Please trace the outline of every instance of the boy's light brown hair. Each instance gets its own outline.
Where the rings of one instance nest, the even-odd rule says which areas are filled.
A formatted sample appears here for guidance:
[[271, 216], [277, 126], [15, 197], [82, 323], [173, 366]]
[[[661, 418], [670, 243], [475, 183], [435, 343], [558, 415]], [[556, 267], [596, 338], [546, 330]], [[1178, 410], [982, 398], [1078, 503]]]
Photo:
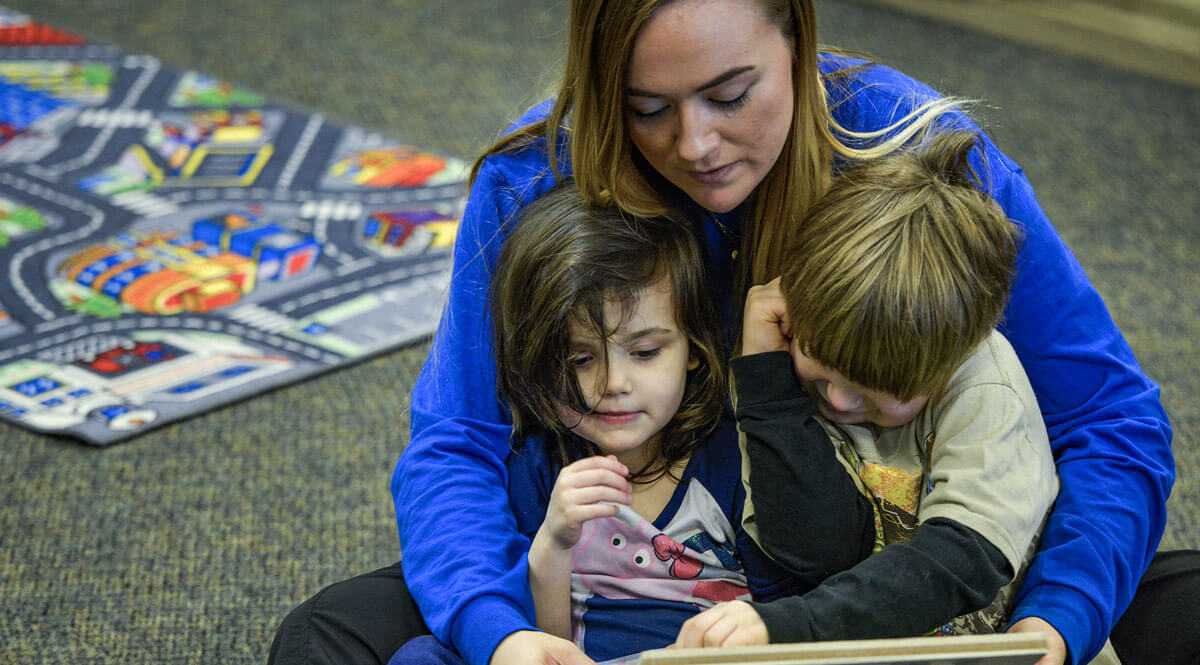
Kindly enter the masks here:
[[998, 323], [1006, 303], [1021, 233], [987, 194], [967, 160], [977, 141], [974, 133], [945, 131], [909, 149], [859, 164], [841, 174], [790, 240], [781, 282], [795, 343], [808, 356], [866, 388], [885, 392], [905, 401], [921, 394], [933, 398], [945, 387], [955, 370]]

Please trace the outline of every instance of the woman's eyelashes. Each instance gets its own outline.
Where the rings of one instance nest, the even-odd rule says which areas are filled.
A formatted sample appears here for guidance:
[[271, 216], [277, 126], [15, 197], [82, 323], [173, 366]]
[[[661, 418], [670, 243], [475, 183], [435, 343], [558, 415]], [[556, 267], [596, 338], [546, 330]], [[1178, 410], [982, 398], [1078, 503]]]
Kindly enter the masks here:
[[[749, 88], [746, 88], [736, 95], [728, 98], [714, 97], [707, 98], [706, 102], [713, 107], [726, 112], [736, 110], [744, 106], [749, 100]], [[640, 107], [636, 105], [630, 105], [631, 112], [636, 120], [641, 123], [650, 123], [664, 115], [665, 111], [671, 108], [671, 105], [664, 105], [653, 108]]]
[[714, 99], [710, 100], [712, 104], [727, 111], [735, 110], [745, 105], [749, 100], [749, 90], [748, 88], [732, 99]]
[[665, 106], [658, 107], [652, 110], [648, 110], [640, 109], [635, 106], [630, 106], [631, 110], [636, 121], [640, 123], [648, 124], [660, 116], [669, 107]]

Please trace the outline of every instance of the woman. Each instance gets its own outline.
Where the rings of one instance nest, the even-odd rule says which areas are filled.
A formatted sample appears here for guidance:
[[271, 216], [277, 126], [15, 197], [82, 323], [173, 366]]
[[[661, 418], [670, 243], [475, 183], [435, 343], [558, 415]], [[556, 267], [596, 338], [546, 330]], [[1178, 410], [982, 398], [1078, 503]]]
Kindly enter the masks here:
[[[829, 185], [839, 161], [888, 152], [922, 129], [935, 125], [978, 131], [963, 115], [946, 111], [932, 90], [894, 71], [818, 51], [812, 1], [724, 0], [576, 0], [572, 3], [569, 53], [564, 79], [555, 101], [534, 109], [478, 165], [458, 241], [450, 299], [431, 353], [412, 396], [412, 438], [391, 482], [405, 561], [375, 573], [331, 586], [293, 612], [281, 627], [271, 654], [277, 662], [386, 661], [399, 645], [424, 630], [408, 589], [433, 633], [475, 664], [589, 662], [571, 643], [536, 631], [526, 577], [528, 541], [518, 536], [507, 500], [505, 467], [511, 424], [497, 396], [486, 308], [487, 287], [505, 230], [522, 207], [552, 187], [562, 174], [573, 173], [585, 198], [645, 216], [672, 208], [694, 222], [707, 239], [712, 294], [726, 314], [735, 310], [747, 284], [763, 283], [778, 273], [780, 238]], [[1141, 371], [1094, 289], [1041, 210], [1020, 168], [984, 139], [981, 143], [994, 196], [1026, 234], [1004, 326], [1038, 393], [1056, 454], [1063, 489], [1018, 600], [1012, 630], [1044, 632], [1052, 649], [1043, 663], [1085, 662], [1095, 653], [1132, 596], [1165, 528], [1165, 499], [1173, 481], [1169, 423], [1158, 399], [1158, 389]]]

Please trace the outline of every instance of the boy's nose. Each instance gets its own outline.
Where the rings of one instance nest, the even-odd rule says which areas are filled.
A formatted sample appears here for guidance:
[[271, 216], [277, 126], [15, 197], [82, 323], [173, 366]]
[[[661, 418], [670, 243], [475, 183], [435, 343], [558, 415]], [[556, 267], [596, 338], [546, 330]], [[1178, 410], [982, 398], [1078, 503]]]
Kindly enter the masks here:
[[852, 388], [833, 382], [829, 382], [826, 386], [825, 396], [830, 405], [836, 410], [844, 412], [851, 412], [859, 408], [863, 402], [863, 398], [861, 394]]

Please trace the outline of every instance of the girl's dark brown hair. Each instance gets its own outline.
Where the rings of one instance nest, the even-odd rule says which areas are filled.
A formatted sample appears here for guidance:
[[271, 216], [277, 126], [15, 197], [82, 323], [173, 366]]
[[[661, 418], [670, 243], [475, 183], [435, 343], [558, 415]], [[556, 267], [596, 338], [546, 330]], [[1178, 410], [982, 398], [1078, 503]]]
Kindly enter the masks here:
[[[725, 398], [724, 344], [714, 305], [709, 297], [699, 242], [688, 225], [668, 217], [634, 218], [612, 206], [599, 207], [586, 204], [570, 179], [528, 206], [504, 243], [489, 293], [499, 394], [508, 404], [513, 419], [512, 444], [519, 448], [529, 436], [544, 436], [552, 459], [562, 465], [599, 452], [593, 444], [573, 434], [559, 419], [558, 405], [565, 405], [583, 414], [589, 410], [571, 364], [570, 322], [582, 322], [606, 342], [635, 309], [638, 292], [665, 279], [671, 285], [675, 319], [699, 365], [689, 372], [680, 409], [663, 429], [654, 464], [630, 474], [634, 478], [656, 477], [689, 455], [697, 440], [713, 429], [719, 420]], [[605, 302], [615, 302], [624, 314], [621, 321], [605, 321]]]

